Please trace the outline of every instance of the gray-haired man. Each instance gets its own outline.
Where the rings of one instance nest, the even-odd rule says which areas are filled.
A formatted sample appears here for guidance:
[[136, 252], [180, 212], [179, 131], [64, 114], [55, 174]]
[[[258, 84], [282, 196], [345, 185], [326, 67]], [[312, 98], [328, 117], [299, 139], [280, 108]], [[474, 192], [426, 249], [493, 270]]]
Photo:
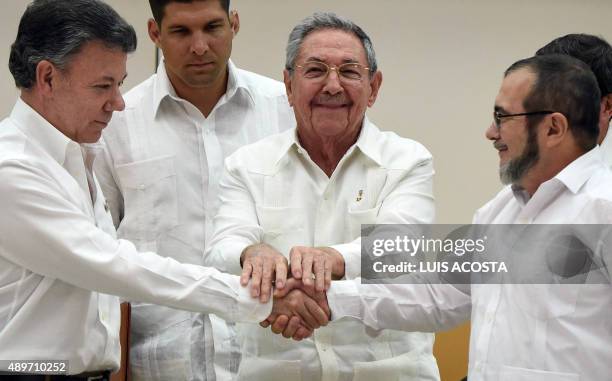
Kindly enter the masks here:
[[[388, 132], [382, 132], [365, 117], [366, 109], [375, 103], [382, 80], [370, 39], [360, 27], [350, 21], [330, 13], [316, 13], [295, 27], [289, 37], [284, 78], [288, 96], [297, 120], [297, 128], [240, 149], [226, 160], [226, 171], [220, 183], [220, 208], [215, 223], [215, 232], [207, 259], [208, 263], [231, 273], [242, 274], [243, 285], [252, 278], [252, 292], [266, 300], [274, 277], [276, 288], [282, 288], [288, 272], [323, 291], [335, 279], [357, 277], [360, 272], [360, 224], [387, 223], [432, 223], [434, 216], [432, 189], [433, 171], [431, 155], [421, 144]], [[280, 338], [256, 326], [243, 326], [242, 362], [238, 376], [239, 380], [342, 380], [403, 379], [436, 380], [440, 378], [432, 351], [433, 335], [426, 333], [405, 333], [391, 330], [371, 331], [359, 322], [348, 320], [315, 332], [314, 338], [297, 343]], [[296, 319], [291, 319], [285, 337], [302, 338]]]

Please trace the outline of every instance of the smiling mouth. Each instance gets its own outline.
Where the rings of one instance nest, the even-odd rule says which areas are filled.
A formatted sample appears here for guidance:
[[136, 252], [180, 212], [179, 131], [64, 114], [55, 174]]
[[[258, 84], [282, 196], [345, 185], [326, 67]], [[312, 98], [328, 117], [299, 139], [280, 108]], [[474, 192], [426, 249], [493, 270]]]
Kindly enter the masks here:
[[337, 109], [349, 107], [351, 105], [348, 103], [338, 103], [334, 102], [332, 103], [314, 103], [313, 106], [316, 107], [326, 108], [333, 109]]

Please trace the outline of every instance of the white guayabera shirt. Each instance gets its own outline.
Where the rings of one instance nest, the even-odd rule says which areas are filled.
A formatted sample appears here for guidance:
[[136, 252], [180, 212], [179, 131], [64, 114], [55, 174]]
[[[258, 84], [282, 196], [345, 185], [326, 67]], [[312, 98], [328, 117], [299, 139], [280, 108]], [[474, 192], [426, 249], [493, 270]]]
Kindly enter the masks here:
[[[434, 218], [434, 205], [432, 192], [433, 170], [431, 155], [421, 144], [389, 132], [382, 132], [366, 119], [357, 142], [348, 150], [330, 178], [317, 166], [298, 142], [294, 129], [240, 149], [226, 161], [226, 171], [220, 185], [221, 206], [215, 221], [215, 234], [210, 244], [206, 263], [234, 274], [240, 274], [239, 256], [245, 246], [265, 241], [287, 257], [292, 246], [334, 246], [345, 258], [347, 279], [360, 275], [360, 224], [387, 223], [431, 223]], [[390, 330], [371, 330], [358, 321], [343, 320], [316, 330], [312, 338], [298, 342], [288, 340], [256, 325], [240, 326], [243, 355], [238, 380], [325, 380], [351, 380], [398, 379], [439, 380], [438, 369], [432, 353], [433, 335], [426, 333], [409, 333]]]
[[[471, 294], [465, 294], [450, 285], [362, 285], [357, 282], [335, 282], [327, 294], [334, 320], [352, 316], [374, 329], [390, 327], [407, 330], [437, 330], [449, 328], [469, 318], [471, 313], [471, 333], [468, 377], [470, 381], [498, 380], [549, 381], [609, 380], [612, 357], [612, 290], [610, 282], [611, 255], [609, 245], [602, 245], [596, 253], [605, 263], [602, 279], [595, 284], [484, 284], [471, 286]], [[553, 178], [542, 184], [531, 198], [523, 192], [507, 187], [475, 214], [474, 224], [612, 224], [612, 175], [603, 161], [599, 146], [572, 162]]]
[[175, 260], [137, 251], [130, 241], [116, 239], [112, 221], [105, 206], [105, 200], [90, 167], [96, 148], [78, 145], [62, 134], [25, 103], [19, 99], [10, 116], [0, 124], [0, 360], [68, 360], [70, 374], [118, 368], [120, 359], [119, 334], [120, 315], [118, 298], [107, 294], [118, 295], [126, 299], [161, 303], [178, 308], [219, 314], [225, 318], [257, 322], [270, 313], [271, 304], [263, 305], [250, 297], [247, 290], [240, 286], [238, 277], [200, 266], [180, 264]]
[[[287, 101], [284, 85], [277, 81], [236, 68], [230, 61], [227, 90], [206, 119], [193, 104], [177, 96], [169, 80], [162, 61], [157, 73], [127, 93], [125, 111], [115, 114], [103, 136], [107, 149], [104, 159], [97, 161], [95, 169], [110, 208], [119, 237], [129, 239], [141, 250], [151, 250], [186, 263], [202, 264], [205, 247], [212, 232], [212, 219], [218, 208], [217, 195], [224, 159], [239, 147], [264, 137], [293, 127], [295, 123], [292, 111]], [[240, 357], [232, 327], [217, 317], [191, 313], [148, 304], [134, 303], [132, 307], [130, 352], [131, 374], [135, 380], [213, 380], [216, 374], [216, 380], [230, 379], [237, 369]]]

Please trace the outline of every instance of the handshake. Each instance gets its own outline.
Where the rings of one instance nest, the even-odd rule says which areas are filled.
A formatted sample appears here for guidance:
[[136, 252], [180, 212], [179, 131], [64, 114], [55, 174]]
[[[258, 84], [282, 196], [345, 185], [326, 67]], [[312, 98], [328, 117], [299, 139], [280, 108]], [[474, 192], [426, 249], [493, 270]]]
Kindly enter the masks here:
[[313, 333], [314, 329], [327, 325], [331, 316], [325, 291], [329, 289], [332, 279], [341, 279], [344, 275], [344, 260], [340, 253], [334, 249], [327, 247], [318, 248], [297, 246], [290, 249], [289, 262], [282, 254], [272, 247], [266, 244], [257, 244], [246, 247], [241, 255], [240, 261], [242, 266], [241, 283], [244, 287], [251, 282], [250, 287], [251, 296], [259, 298], [262, 303], [268, 302], [269, 298], [273, 296], [273, 307], [270, 316], [260, 324], [263, 328], [270, 327], [273, 332], [298, 341], [308, 337]]

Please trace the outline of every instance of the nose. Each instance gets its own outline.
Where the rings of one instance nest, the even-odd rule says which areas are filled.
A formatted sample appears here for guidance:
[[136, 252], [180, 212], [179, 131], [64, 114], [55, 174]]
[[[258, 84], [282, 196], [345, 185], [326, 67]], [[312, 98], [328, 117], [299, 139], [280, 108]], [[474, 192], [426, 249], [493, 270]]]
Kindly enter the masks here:
[[330, 70], [325, 80], [323, 90], [324, 91], [332, 95], [338, 94], [344, 91], [340, 79], [338, 72], [336, 68], [332, 69], [334, 70]]
[[485, 137], [489, 140], [497, 140], [500, 138], [499, 131], [494, 122], [491, 122], [491, 123], [485, 132]]
[[201, 56], [205, 54], [208, 49], [208, 45], [207, 40], [203, 33], [194, 33], [191, 43], [191, 52], [199, 56]]
[[125, 103], [122, 95], [118, 87], [117, 87], [114, 93], [111, 98], [107, 101], [104, 107], [104, 110], [108, 112], [119, 111], [123, 111], [125, 108]]

